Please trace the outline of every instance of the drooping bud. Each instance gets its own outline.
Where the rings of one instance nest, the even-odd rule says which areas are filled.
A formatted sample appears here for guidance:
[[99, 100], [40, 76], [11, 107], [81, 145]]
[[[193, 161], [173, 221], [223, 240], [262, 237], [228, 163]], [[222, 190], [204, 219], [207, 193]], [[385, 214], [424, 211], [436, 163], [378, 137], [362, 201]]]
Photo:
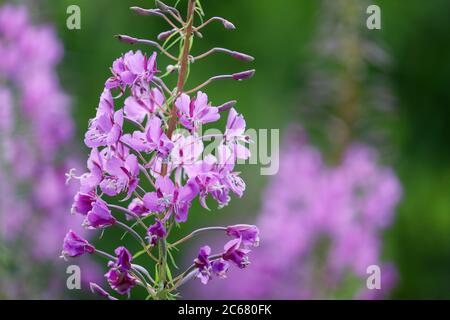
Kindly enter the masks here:
[[222, 18], [222, 22], [225, 28], [231, 30], [235, 30], [236, 28], [234, 24], [227, 20]]
[[157, 9], [144, 9], [140, 7], [134, 6], [129, 8], [131, 10], [138, 14], [143, 15], [155, 15], [160, 16], [164, 14], [159, 10]]
[[255, 74], [255, 70], [253, 69], [251, 70], [245, 71], [238, 73], [233, 74], [232, 77], [235, 80], [240, 81], [251, 78]]
[[237, 101], [236, 100], [232, 100], [232, 101], [227, 102], [218, 107], [219, 112], [227, 111], [228, 110], [232, 108], [236, 105]]
[[254, 57], [251, 56], [246, 54], [235, 51], [233, 51], [232, 53], [231, 51], [231, 56], [242, 61], [249, 62], [250, 62], [254, 61]]
[[139, 41], [135, 38], [125, 35], [117, 35], [115, 36], [119, 41], [130, 44], [134, 44], [138, 42]]
[[157, 36], [158, 40], [163, 41], [167, 39], [173, 34], [176, 32], [176, 29], [171, 29], [173, 30], [169, 30], [161, 33]]
[[155, 3], [159, 10], [160, 9], [163, 13], [167, 13], [172, 12], [172, 13], [179, 14], [178, 10], [176, 8], [169, 6], [158, 0], [156, 0]]

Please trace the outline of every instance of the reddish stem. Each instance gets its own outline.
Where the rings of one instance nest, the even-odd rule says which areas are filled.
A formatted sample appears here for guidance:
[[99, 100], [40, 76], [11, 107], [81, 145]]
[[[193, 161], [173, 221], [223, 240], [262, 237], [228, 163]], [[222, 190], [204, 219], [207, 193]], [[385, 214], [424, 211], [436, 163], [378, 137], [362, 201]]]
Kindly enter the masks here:
[[[180, 60], [180, 69], [177, 84], [177, 95], [180, 95], [183, 91], [188, 69], [189, 58], [190, 48], [190, 43], [193, 32], [193, 26], [195, 10], [195, 0], [189, 0], [187, 12], [187, 17], [186, 21], [187, 25], [185, 29], [185, 36], [183, 50]], [[178, 122], [178, 118], [175, 105], [172, 106], [171, 115], [169, 121], [169, 127], [167, 133], [167, 137], [171, 139], [174, 131]], [[161, 175], [164, 176], [167, 174], [167, 163], [162, 165]]]

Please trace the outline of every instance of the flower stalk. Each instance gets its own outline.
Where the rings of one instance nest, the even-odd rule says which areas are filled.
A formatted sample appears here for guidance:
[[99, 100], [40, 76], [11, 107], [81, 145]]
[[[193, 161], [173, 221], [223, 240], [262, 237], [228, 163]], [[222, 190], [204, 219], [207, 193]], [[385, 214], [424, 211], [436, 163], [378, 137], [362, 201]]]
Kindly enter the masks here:
[[[125, 35], [116, 36], [121, 41], [128, 44], [145, 44], [155, 47], [168, 57], [176, 61], [176, 65], [167, 66], [167, 73], [161, 76], [156, 65], [157, 54], [146, 55], [139, 51], [130, 51], [115, 61], [111, 69], [113, 75], [106, 81], [95, 119], [91, 119], [88, 131], [85, 136], [85, 144], [92, 149], [88, 162], [88, 172], [77, 178], [80, 183], [80, 191], [75, 198], [74, 211], [86, 216], [84, 225], [90, 229], [103, 229], [115, 224], [131, 235], [143, 249], [133, 255], [124, 247], [118, 247], [115, 251], [115, 256], [104, 254], [110, 260], [106, 277], [112, 289], [120, 295], [129, 295], [133, 287], [137, 285], [147, 289], [149, 299], [172, 299], [176, 297], [176, 289], [182, 284], [193, 278], [199, 278], [205, 285], [212, 276], [224, 278], [230, 262], [243, 269], [247, 264], [250, 247], [256, 247], [259, 240], [257, 227], [245, 225], [201, 228], [172, 243], [168, 241], [169, 234], [187, 220], [192, 201], [197, 197], [202, 206], [208, 210], [207, 197], [215, 200], [220, 208], [227, 205], [231, 199], [231, 192], [241, 198], [245, 189], [245, 183], [234, 169], [237, 159], [245, 159], [251, 154], [246, 146], [249, 142], [245, 134], [245, 120], [234, 108], [236, 101], [232, 100], [218, 107], [212, 106], [206, 94], [198, 90], [185, 90], [191, 63], [195, 61], [191, 54], [194, 37], [201, 37], [195, 24], [197, 14], [204, 15], [197, 7], [198, 0], [188, 0], [186, 18], [182, 19], [178, 9], [157, 1], [157, 9], [145, 9], [134, 7], [130, 9], [142, 15], [155, 15], [163, 17], [173, 29], [160, 35], [159, 40], [169, 41], [175, 33], [180, 34], [179, 38], [167, 46], [151, 40], [140, 39]], [[210, 247], [204, 246], [190, 268], [176, 277], [172, 277], [171, 264], [176, 267], [171, 251], [178, 245], [206, 231], [221, 231], [232, 239], [225, 244], [223, 253], [216, 256], [210, 256]], [[223, 141], [214, 154], [204, 154], [204, 139], [198, 134], [200, 125], [216, 122], [226, 110], [229, 114]], [[71, 233], [64, 245], [64, 255], [73, 257], [92, 252], [93, 245]], [[214, 81], [224, 79], [242, 80], [253, 76], [254, 70], [216, 76], [202, 84], [201, 88]], [[225, 52], [242, 61], [254, 61], [252, 56], [223, 48], [214, 48], [210, 52]], [[125, 194], [122, 203], [131, 200], [127, 207], [112, 204], [107, 198]], [[176, 87], [170, 90], [163, 79], [177, 73]], [[134, 221], [132, 226], [112, 216], [111, 210], [120, 211], [128, 221]], [[151, 260], [149, 264], [139, 265], [132, 263], [133, 259], [141, 259], [145, 252]], [[95, 292], [109, 299], [115, 298], [99, 287], [94, 285]], [[128, 133], [123, 126], [124, 121], [130, 122], [135, 130]], [[124, 99], [124, 107], [116, 110], [114, 106], [117, 99]], [[170, 53], [175, 42], [180, 42], [180, 52]], [[147, 233], [143, 236], [135, 226], [140, 226]], [[149, 271], [154, 268], [156, 276], [152, 278]], [[223, 20], [224, 25], [231, 29], [229, 21]], [[113, 96], [112, 90], [119, 90], [119, 95]], [[206, 58], [210, 54], [203, 54], [199, 58]], [[178, 133], [181, 128], [186, 134]], [[147, 225], [149, 219], [153, 224]]]

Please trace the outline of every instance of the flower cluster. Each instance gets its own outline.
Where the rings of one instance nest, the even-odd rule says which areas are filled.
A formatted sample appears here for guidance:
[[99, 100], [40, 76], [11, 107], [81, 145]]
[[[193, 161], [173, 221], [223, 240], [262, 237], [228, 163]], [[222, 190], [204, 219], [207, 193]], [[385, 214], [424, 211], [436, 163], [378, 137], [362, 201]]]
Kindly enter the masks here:
[[225, 278], [229, 267], [229, 262], [233, 263], [239, 268], [244, 269], [249, 263], [248, 255], [251, 247], [257, 247], [259, 244], [259, 231], [257, 227], [250, 225], [241, 224], [241, 225], [230, 226], [226, 228], [226, 234], [235, 238], [225, 244], [223, 253], [215, 256], [211, 258], [211, 248], [207, 245], [200, 248], [198, 256], [194, 261], [196, 277], [200, 279], [203, 284], [207, 284], [214, 274], [215, 275], [221, 278]]
[[[34, 25], [26, 7], [5, 4], [0, 7], [0, 88], [0, 192], [2, 196], [0, 203], [0, 238], [11, 251], [11, 257], [17, 277], [2, 275], [2, 282], [9, 288], [0, 290], [13, 298], [57, 297], [62, 293], [57, 284], [61, 279], [55, 275], [50, 279], [47, 288], [36, 286], [28, 279], [39, 272], [43, 275], [51, 269], [53, 273], [61, 269], [52, 263], [60, 250], [60, 239], [69, 227], [75, 228], [76, 223], [64, 214], [70, 207], [72, 197], [76, 190], [66, 187], [64, 174], [69, 168], [77, 165], [77, 159], [72, 156], [66, 156], [65, 147], [73, 141], [73, 123], [70, 113], [70, 102], [68, 96], [61, 89], [55, 67], [63, 55], [62, 47], [51, 25]], [[91, 268], [84, 268], [87, 274]]]
[[[381, 243], [380, 235], [392, 222], [395, 208], [401, 198], [401, 189], [398, 179], [390, 168], [379, 166], [376, 154], [373, 150], [363, 145], [354, 145], [347, 149], [341, 164], [330, 167], [325, 164], [319, 151], [306, 143], [305, 134], [291, 131], [281, 152], [282, 165], [277, 176], [273, 177], [266, 190], [262, 209], [257, 222], [265, 236], [263, 245], [253, 254], [254, 267], [251, 273], [245, 275], [237, 270], [230, 270], [229, 277], [231, 281], [211, 284], [207, 289], [194, 292], [197, 298], [205, 297], [243, 299], [299, 299], [336, 298], [340, 297], [373, 298], [374, 291], [379, 295], [387, 292], [393, 285], [395, 270], [391, 264], [380, 262]], [[366, 290], [367, 267], [371, 265], [379, 265], [381, 269], [381, 290]], [[240, 290], [236, 290], [233, 283], [239, 283]]]
[[[89, 123], [84, 142], [91, 149], [87, 165], [88, 171], [77, 177], [72, 170], [71, 177], [79, 180], [80, 189], [75, 197], [72, 212], [83, 217], [83, 226], [89, 229], [104, 229], [115, 225], [133, 235], [142, 247], [143, 253], [156, 262], [157, 280], [149, 276], [148, 268], [131, 264], [131, 254], [124, 246], [117, 248], [115, 258], [97, 249], [71, 233], [65, 238], [63, 256], [75, 257], [85, 253], [96, 252], [115, 261], [109, 263], [110, 269], [106, 275], [110, 287], [120, 294], [129, 294], [132, 287], [139, 285], [145, 288], [150, 298], [172, 298], [171, 293], [189, 278], [196, 275], [206, 284], [212, 272], [224, 277], [229, 260], [244, 268], [248, 263], [249, 246], [257, 245], [258, 229], [254, 226], [216, 227], [199, 229], [177, 242], [170, 244], [167, 239], [173, 228], [187, 221], [193, 201], [197, 198], [202, 206], [208, 210], [207, 202], [214, 201], [221, 207], [228, 205], [232, 193], [241, 198], [245, 190], [245, 183], [235, 170], [237, 160], [249, 158], [250, 153], [246, 145], [252, 142], [245, 133], [246, 125], [244, 117], [235, 110], [233, 101], [214, 107], [206, 93], [199, 91], [212, 81], [226, 79], [242, 80], [253, 76], [254, 70], [213, 77], [203, 84], [191, 90], [184, 89], [187, 80], [189, 64], [209, 54], [204, 54], [197, 57], [190, 56], [190, 43], [203, 27], [214, 20], [227, 21], [216, 17], [198, 26], [194, 25], [197, 15], [201, 13], [196, 0], [188, 0], [187, 19], [182, 18], [178, 10], [157, 1], [158, 9], [144, 9], [133, 6], [132, 10], [140, 14], [161, 16], [172, 23], [180, 23], [180, 27], [173, 31], [178, 37], [166, 46], [171, 47], [177, 43], [181, 49], [179, 55], [173, 55], [156, 42], [120, 35], [118, 40], [133, 44], [138, 43], [156, 46], [165, 55], [176, 62], [175, 66], [169, 65], [167, 73], [162, 74], [157, 67], [157, 53], [146, 54], [139, 50], [127, 52], [114, 61], [111, 68], [111, 75], [106, 81], [95, 116]], [[226, 245], [223, 253], [218, 260], [211, 256], [207, 246], [203, 247], [193, 266], [176, 278], [171, 276], [167, 258], [171, 250], [197, 233], [210, 230], [224, 231], [235, 238]], [[218, 121], [226, 110], [228, 117], [224, 133], [213, 136], [202, 135], [202, 126]], [[163, 79], [178, 71], [177, 87], [171, 91]], [[246, 61], [253, 60], [250, 56], [233, 51], [232, 57]], [[120, 197], [122, 202], [129, 201], [128, 207], [115, 205], [112, 197]], [[214, 138], [215, 148], [210, 148], [205, 142]], [[94, 285], [94, 291], [99, 292], [99, 285]], [[158, 248], [158, 258], [154, 252], [154, 247]], [[145, 231], [145, 236], [140, 235], [139, 231]], [[119, 217], [114, 212], [123, 213]], [[205, 151], [214, 149], [213, 153]]]

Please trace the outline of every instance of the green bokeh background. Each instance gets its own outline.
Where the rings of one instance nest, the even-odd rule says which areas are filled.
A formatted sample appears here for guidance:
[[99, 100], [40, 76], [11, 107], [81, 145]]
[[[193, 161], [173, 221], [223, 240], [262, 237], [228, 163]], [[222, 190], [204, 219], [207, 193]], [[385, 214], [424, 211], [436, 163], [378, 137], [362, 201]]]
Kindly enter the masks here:
[[[450, 298], [450, 150], [449, 146], [450, 94], [450, 2], [446, 0], [416, 0], [378, 1], [374, 0], [370, 3], [381, 5], [383, 29], [375, 32], [395, 61], [387, 76], [392, 84], [391, 90], [397, 98], [395, 120], [388, 122], [391, 149], [395, 154], [393, 164], [404, 186], [404, 196], [394, 224], [385, 236], [385, 255], [398, 266], [400, 279], [392, 298]], [[302, 108], [298, 101], [305, 84], [305, 65], [311, 57], [309, 49], [316, 31], [321, 0], [203, 0], [207, 16], [219, 15], [227, 18], [238, 27], [235, 31], [224, 30], [220, 24], [213, 24], [204, 34], [204, 39], [195, 43], [195, 52], [202, 52], [214, 46], [220, 46], [251, 53], [257, 60], [249, 66], [257, 69], [256, 75], [250, 82], [224, 82], [213, 84], [206, 90], [213, 102], [219, 104], [232, 99], [239, 100], [238, 108], [246, 117], [248, 125], [253, 128], [284, 128], [292, 121], [308, 121], [297, 117], [296, 108]], [[66, 54], [60, 69], [63, 86], [74, 98], [74, 113], [81, 142], [89, 118], [93, 116], [109, 68], [113, 60], [131, 47], [113, 40], [113, 35], [121, 33], [153, 39], [158, 33], [167, 29], [162, 19], [136, 16], [127, 9], [133, 5], [152, 7], [153, 0], [47, 0], [35, 2], [37, 16], [54, 22], [65, 46]], [[194, 227], [231, 221], [251, 222], [260, 205], [260, 199], [267, 177], [260, 176], [258, 166], [245, 166], [242, 170], [248, 185], [245, 198], [234, 200], [228, 208], [220, 211], [206, 212], [197, 206], [193, 208], [189, 223], [182, 227], [182, 234]], [[249, 67], [218, 53], [214, 58], [194, 63], [190, 84], [196, 84], [213, 75], [239, 71]], [[82, 16], [82, 29], [70, 31], [66, 27], [66, 8], [73, 4], [80, 5]], [[366, 16], [361, 16], [361, 24], [365, 23]], [[105, 239], [112, 239], [114, 235], [107, 234]]]

